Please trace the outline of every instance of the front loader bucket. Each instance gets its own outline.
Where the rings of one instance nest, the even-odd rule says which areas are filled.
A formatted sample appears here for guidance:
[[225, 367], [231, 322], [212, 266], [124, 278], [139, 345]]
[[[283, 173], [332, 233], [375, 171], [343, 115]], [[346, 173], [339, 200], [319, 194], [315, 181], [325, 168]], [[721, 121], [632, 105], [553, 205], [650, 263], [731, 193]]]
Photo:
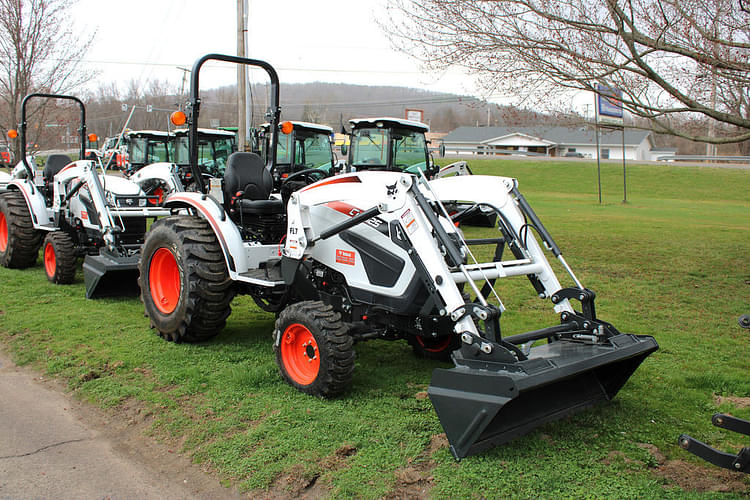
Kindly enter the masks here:
[[99, 255], [87, 255], [84, 259], [83, 265], [84, 279], [86, 290], [86, 297], [90, 299], [99, 297], [112, 296], [139, 295], [138, 280], [139, 275], [138, 266], [139, 256], [133, 256], [124, 257], [114, 255], [102, 250]]
[[543, 424], [582, 410], [599, 402], [612, 399], [646, 357], [659, 348], [653, 337], [621, 334], [610, 338], [610, 344], [586, 344], [563, 340], [532, 348], [528, 359], [510, 364], [468, 362], [451, 369], [435, 369], [428, 393], [449, 442], [451, 451], [457, 460], [516, 438]]

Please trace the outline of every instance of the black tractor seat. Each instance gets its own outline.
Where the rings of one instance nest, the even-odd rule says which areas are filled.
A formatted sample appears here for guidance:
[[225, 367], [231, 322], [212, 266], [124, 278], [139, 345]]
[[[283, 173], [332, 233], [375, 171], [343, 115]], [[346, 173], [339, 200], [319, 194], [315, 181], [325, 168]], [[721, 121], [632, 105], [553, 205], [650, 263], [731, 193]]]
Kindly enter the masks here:
[[61, 154], [52, 154], [47, 157], [43, 172], [43, 177], [46, 182], [51, 183], [56, 175], [66, 166], [72, 162], [67, 155]]
[[270, 199], [269, 197], [273, 188], [273, 181], [271, 173], [266, 169], [263, 161], [257, 153], [237, 152], [231, 154], [227, 161], [227, 165], [224, 175], [224, 190], [225, 200], [231, 213], [235, 213], [242, 216], [276, 215], [285, 213], [285, 208], [282, 200]]

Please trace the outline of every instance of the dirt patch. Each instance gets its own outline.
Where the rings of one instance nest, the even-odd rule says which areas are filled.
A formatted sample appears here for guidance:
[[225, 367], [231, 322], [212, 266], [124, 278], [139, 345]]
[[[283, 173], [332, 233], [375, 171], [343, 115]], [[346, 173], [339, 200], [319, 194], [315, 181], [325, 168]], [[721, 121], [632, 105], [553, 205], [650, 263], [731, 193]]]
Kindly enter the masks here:
[[407, 500], [428, 498], [432, 488], [434, 477], [430, 474], [437, 464], [430, 458], [433, 453], [441, 448], [448, 447], [448, 441], [445, 433], [432, 435], [429, 446], [414, 461], [404, 468], [398, 469], [395, 473], [396, 483], [392, 492], [384, 498], [391, 500]]
[[657, 464], [660, 465], [665, 464], [666, 458], [659, 450], [655, 445], [648, 443], [637, 443], [637, 446], [648, 451]]
[[336, 450], [334, 454], [323, 459], [320, 463], [321, 468], [325, 471], [330, 471], [337, 470], [343, 467], [347, 458], [357, 454], [357, 448], [349, 444], [345, 444]]
[[647, 450], [658, 464], [654, 470], [656, 475], [679, 487], [680, 489], [701, 492], [719, 492], [750, 493], [750, 485], [745, 474], [730, 471], [725, 469], [686, 462], [681, 460], [668, 460], [653, 444], [639, 443], [638, 446]]
[[280, 476], [268, 491], [259, 490], [251, 491], [249, 497], [267, 500], [295, 499], [316, 500], [330, 497], [330, 490], [328, 484], [319, 478], [329, 472], [344, 468], [349, 458], [357, 453], [357, 448], [349, 444], [344, 444], [336, 450], [333, 454], [322, 459], [319, 464], [320, 470], [314, 473], [306, 472], [301, 464], [297, 464]]
[[305, 473], [303, 466], [301, 464], [297, 464], [278, 479], [269, 491], [260, 493], [256, 492], [252, 496], [255, 498], [261, 498], [273, 500], [293, 498], [316, 499], [325, 498], [329, 491], [318, 480], [321, 474], [317, 473], [313, 474]]
[[750, 408], [750, 397], [726, 396], [715, 396], [715, 402], [717, 406], [718, 406], [724, 403], [728, 403], [739, 409], [746, 408]]
[[750, 485], [745, 481], [746, 475], [719, 468], [710, 468], [679, 460], [670, 460], [657, 468], [656, 474], [685, 490], [692, 490], [700, 492], [721, 492], [750, 493]]

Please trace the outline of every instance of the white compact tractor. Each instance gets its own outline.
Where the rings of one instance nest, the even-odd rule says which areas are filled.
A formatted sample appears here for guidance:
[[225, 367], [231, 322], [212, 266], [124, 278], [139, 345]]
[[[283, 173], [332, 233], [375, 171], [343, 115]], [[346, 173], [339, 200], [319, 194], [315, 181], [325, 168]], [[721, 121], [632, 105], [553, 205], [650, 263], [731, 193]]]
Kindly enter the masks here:
[[[146, 237], [140, 260], [141, 297], [152, 326], [166, 339], [177, 342], [209, 340], [224, 327], [234, 294], [250, 294], [263, 309], [278, 313], [272, 342], [282, 377], [301, 392], [324, 397], [337, 396], [349, 386], [354, 368], [354, 343], [371, 339], [406, 339], [421, 353], [452, 360], [454, 368], [435, 370], [428, 393], [457, 459], [515, 438], [540, 425], [614, 397], [643, 360], [659, 347], [651, 336], [624, 334], [595, 315], [594, 294], [577, 280], [554, 241], [510, 177], [460, 176], [432, 181], [403, 172], [366, 171], [325, 178], [290, 194], [289, 203], [270, 198], [272, 174], [255, 153], [236, 153], [230, 157], [223, 181], [223, 201], [210, 194], [204, 185], [198, 193], [175, 193], [164, 201], [174, 215], [156, 220]], [[540, 298], [550, 301], [561, 323], [532, 331], [509, 336], [501, 334], [500, 321], [503, 305], [493, 288], [496, 279], [525, 275]], [[491, 208], [497, 215], [497, 237], [474, 241], [464, 239], [439, 200], [460, 200]], [[270, 115], [273, 132], [279, 119], [278, 77], [272, 66], [262, 61], [212, 54], [199, 59], [192, 69], [190, 118], [192, 167], [197, 174], [195, 138], [200, 105], [199, 72], [206, 60], [218, 60], [262, 67], [270, 76], [272, 93]], [[574, 286], [562, 288], [533, 233], [537, 234], [567, 271]], [[478, 263], [471, 248], [479, 243], [495, 245], [495, 259]], [[514, 256], [509, 261], [501, 258], [506, 246]]]
[[84, 257], [83, 269], [87, 297], [125, 293], [130, 282], [130, 288], [135, 290], [138, 254], [145, 233], [148, 219], [169, 213], [158, 207], [158, 198], [146, 195], [138, 185], [118, 176], [99, 174], [97, 170], [101, 165], [98, 161], [81, 159], [72, 163], [67, 155], [53, 154], [48, 157], [43, 171], [37, 173], [25, 155], [26, 104], [33, 98], [73, 100], [81, 109], [81, 158], [85, 156], [86, 126], [84, 104], [77, 97], [52, 94], [30, 94], [24, 98], [21, 108], [20, 137], [23, 155], [23, 172], [17, 171], [0, 196], [0, 263], [6, 267], [25, 268], [34, 265], [42, 245], [45, 272], [52, 283], [67, 284], [74, 280], [78, 257]]

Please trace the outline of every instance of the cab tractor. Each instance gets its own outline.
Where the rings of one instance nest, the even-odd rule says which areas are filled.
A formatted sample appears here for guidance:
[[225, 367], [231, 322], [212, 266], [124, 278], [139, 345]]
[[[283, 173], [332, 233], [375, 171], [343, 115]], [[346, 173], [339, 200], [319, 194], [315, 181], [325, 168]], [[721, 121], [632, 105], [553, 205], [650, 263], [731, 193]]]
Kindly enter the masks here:
[[[234, 132], [217, 129], [198, 128], [198, 158], [199, 166], [204, 178], [212, 177], [221, 178], [224, 173], [228, 157], [233, 153], [237, 151], [236, 136]], [[190, 183], [192, 173], [190, 169], [188, 129], [183, 128], [172, 131], [174, 135], [173, 150], [173, 161], [179, 168], [181, 178], [186, 185]]]
[[[263, 309], [278, 314], [271, 338], [281, 377], [298, 390], [314, 396], [335, 397], [351, 386], [357, 341], [407, 339], [416, 349], [452, 361], [453, 367], [435, 369], [428, 392], [456, 459], [517, 438], [538, 426], [613, 398], [642, 362], [659, 347], [652, 336], [623, 333], [597, 315], [594, 292], [581, 283], [563, 257], [561, 250], [511, 178], [490, 176], [457, 176], [430, 181], [423, 175], [400, 171], [360, 171], [322, 179], [290, 193], [287, 204], [271, 196], [279, 117], [279, 80], [273, 66], [263, 61], [209, 53], [198, 60], [192, 68], [189, 116], [191, 164], [200, 191], [171, 194], [163, 203], [174, 215], [157, 220], [148, 232], [139, 261], [141, 296], [150, 323], [164, 339], [176, 342], [206, 341], [221, 332], [230, 313], [233, 296], [248, 293]], [[258, 154], [239, 152], [230, 156], [220, 191], [203, 185], [197, 160], [198, 121], [200, 109], [199, 75], [202, 66], [211, 59], [262, 67], [271, 79], [269, 160], [264, 162]], [[527, 278], [535, 296], [548, 302], [559, 317], [559, 323], [522, 333], [508, 334], [499, 327], [504, 306], [494, 287], [497, 279]], [[498, 215], [494, 237], [468, 241], [454, 224], [441, 200], [455, 200], [490, 207]], [[545, 255], [542, 242], [564, 269], [570, 286], [562, 286]], [[477, 245], [494, 245], [495, 258], [481, 262], [474, 258]], [[506, 247], [513, 257], [502, 258]]]
[[[347, 164], [347, 171], [379, 170], [392, 171], [402, 171], [417, 175], [420, 171], [429, 179], [473, 174], [466, 161], [459, 161], [440, 168], [434, 162], [424, 134], [429, 131], [428, 126], [422, 123], [403, 119], [383, 117], [351, 119], [351, 144]], [[496, 215], [492, 210], [469, 203], [450, 203], [446, 207], [459, 223], [472, 226], [494, 227]]]
[[103, 163], [106, 169], [115, 168], [122, 170], [126, 176], [130, 176], [148, 164], [163, 162], [170, 162], [172, 158], [172, 144], [174, 137], [170, 132], [151, 130], [125, 130], [122, 134], [105, 139], [102, 148]]
[[[337, 174], [337, 163], [331, 144], [332, 128], [324, 125], [299, 121], [285, 121], [279, 127], [278, 142], [274, 169], [274, 183], [277, 189], [292, 174], [306, 170], [320, 170], [320, 173], [310, 172], [318, 178]], [[260, 155], [267, 159], [269, 150], [268, 146], [271, 139], [270, 124], [266, 123], [260, 126], [260, 133], [259, 137], [261, 146]]]

